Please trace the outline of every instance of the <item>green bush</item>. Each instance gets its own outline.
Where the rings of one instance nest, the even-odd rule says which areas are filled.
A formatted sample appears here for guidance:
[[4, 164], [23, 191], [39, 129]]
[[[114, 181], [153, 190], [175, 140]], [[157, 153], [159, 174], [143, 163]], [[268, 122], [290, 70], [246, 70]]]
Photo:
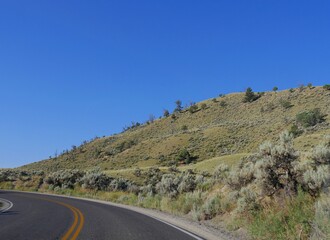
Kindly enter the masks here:
[[302, 126], [305, 127], [310, 127], [322, 122], [325, 121], [325, 115], [321, 113], [320, 109], [316, 108], [315, 109], [308, 111], [302, 112], [296, 115], [296, 122]]
[[191, 163], [192, 159], [192, 158], [190, 154], [187, 149], [182, 149], [178, 154], [176, 159], [179, 161], [183, 161], [187, 164]]
[[289, 130], [289, 132], [292, 136], [293, 134], [293, 137], [297, 137], [303, 133], [304, 132], [300, 129], [299, 128], [296, 124], [293, 124]]
[[243, 102], [252, 102], [258, 99], [259, 97], [260, 99], [260, 95], [259, 94], [255, 94], [252, 89], [252, 88], [249, 87], [249, 89], [248, 87], [245, 93], [245, 96], [243, 100]]
[[324, 89], [329, 90], [330, 90], [330, 84], [325, 84], [323, 87]]

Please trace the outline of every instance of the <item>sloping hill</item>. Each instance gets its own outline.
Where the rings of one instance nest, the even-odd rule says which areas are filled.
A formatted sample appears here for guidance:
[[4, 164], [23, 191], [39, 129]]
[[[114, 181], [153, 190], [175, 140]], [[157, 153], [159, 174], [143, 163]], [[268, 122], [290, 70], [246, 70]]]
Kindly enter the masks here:
[[276, 139], [279, 133], [295, 124], [297, 114], [317, 108], [326, 115], [324, 122], [308, 128], [302, 128], [303, 132], [295, 141], [297, 149], [302, 151], [309, 150], [321, 140], [325, 134], [330, 134], [330, 91], [321, 87], [307, 88], [301, 89], [294, 89], [277, 92], [266, 92], [258, 99], [250, 103], [243, 102], [245, 93], [235, 93], [197, 103], [198, 108], [193, 113], [187, 109], [147, 124], [139, 126], [117, 135], [97, 139], [87, 142], [64, 153], [57, 157], [23, 166], [22, 169], [42, 170], [49, 172], [69, 168], [87, 169], [92, 167], [99, 166], [104, 170], [114, 170], [139, 167], [143, 168], [153, 166], [169, 166], [176, 163], [179, 152], [183, 149], [187, 149], [200, 167], [202, 161], [208, 160], [208, 164], [213, 159], [218, 163], [221, 156], [237, 154], [247, 154], [255, 151], [263, 141]]

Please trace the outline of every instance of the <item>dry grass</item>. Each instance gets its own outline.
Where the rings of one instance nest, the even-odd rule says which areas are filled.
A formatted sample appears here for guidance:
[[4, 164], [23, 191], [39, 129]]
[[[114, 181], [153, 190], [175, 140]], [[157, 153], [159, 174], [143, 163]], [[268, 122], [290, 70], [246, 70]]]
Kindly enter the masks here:
[[[139, 167], [165, 166], [175, 159], [179, 151], [184, 148], [188, 149], [191, 154], [197, 157], [197, 164], [193, 167], [199, 170], [207, 170], [219, 162], [226, 161], [231, 165], [231, 160], [227, 160], [225, 156], [255, 152], [260, 144], [266, 140], [275, 140], [280, 132], [291, 127], [297, 113], [319, 107], [323, 113], [327, 114], [325, 123], [310, 129], [297, 138], [295, 142], [297, 150], [309, 151], [326, 133], [330, 133], [329, 123], [330, 113], [330, 92], [319, 86], [312, 89], [307, 88], [301, 92], [297, 89], [292, 93], [288, 90], [277, 92], [266, 92], [264, 96], [252, 103], [242, 103], [244, 93], [234, 93], [218, 99], [215, 103], [211, 99], [198, 103], [199, 107], [203, 103], [207, 104], [207, 109], [202, 109], [192, 114], [188, 110], [178, 114], [175, 121], [170, 117], [157, 120], [151, 124], [147, 124], [114, 136], [97, 139], [78, 148], [60, 156], [56, 159], [42, 161], [22, 167], [22, 169], [39, 169], [49, 172], [66, 168], [72, 168], [87, 169], [91, 167], [99, 166], [104, 170], [116, 170]], [[291, 101], [292, 107], [286, 109], [280, 105], [282, 100]], [[188, 130], [182, 131], [182, 125], [187, 125]], [[226, 101], [226, 107], [220, 105], [220, 101]], [[202, 161], [206, 163], [204, 168], [204, 163], [199, 165]]]

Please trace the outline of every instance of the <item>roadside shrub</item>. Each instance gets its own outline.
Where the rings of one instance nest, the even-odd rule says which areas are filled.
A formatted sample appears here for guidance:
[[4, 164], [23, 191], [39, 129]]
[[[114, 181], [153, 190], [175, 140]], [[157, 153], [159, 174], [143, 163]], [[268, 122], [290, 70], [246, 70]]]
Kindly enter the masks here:
[[218, 214], [221, 212], [222, 208], [221, 200], [219, 195], [215, 195], [205, 201], [206, 202], [202, 205], [201, 210], [203, 217], [204, 220], [208, 220], [213, 218]]
[[192, 173], [186, 171], [186, 172], [181, 173], [178, 180], [177, 181], [179, 182], [178, 187], [178, 191], [181, 193], [187, 192], [191, 192], [195, 190], [196, 186], [195, 177], [195, 175], [191, 174]]
[[178, 192], [177, 187], [178, 189], [179, 179], [173, 174], [164, 174], [162, 177], [161, 181], [156, 185], [156, 189], [157, 193], [173, 198], [177, 196]]
[[110, 183], [108, 187], [108, 190], [113, 191], [126, 191], [131, 184], [131, 182], [126, 179], [122, 178], [115, 178], [117, 179], [113, 179]]
[[255, 180], [255, 166], [253, 162], [248, 162], [240, 166], [239, 167], [239, 168], [230, 172], [228, 176], [227, 181], [228, 185], [233, 189], [237, 190], [247, 185]]
[[80, 182], [83, 188], [87, 189], [98, 190], [108, 190], [108, 187], [113, 178], [110, 177], [101, 172], [100, 169], [93, 169], [93, 170], [86, 172], [84, 176], [81, 178]]
[[11, 181], [9, 182], [16, 181], [19, 177], [19, 172], [14, 170], [6, 169], [4, 170], [0, 170], [0, 182], [2, 182]]
[[315, 109], [308, 111], [302, 112], [296, 115], [296, 122], [304, 127], [310, 127], [322, 122], [326, 120], [324, 119], [325, 115], [321, 113], [320, 109], [316, 108]]
[[259, 155], [258, 157], [260, 160], [256, 162], [256, 167], [258, 170], [256, 174], [257, 182], [261, 187], [264, 194], [268, 195], [272, 195], [282, 189], [289, 195], [295, 194], [297, 192], [298, 182], [298, 178], [297, 173], [295, 167], [297, 163], [298, 158], [298, 154], [293, 148], [293, 136], [288, 133], [290, 132], [286, 131], [280, 135], [280, 139], [278, 144], [274, 145], [268, 142], [260, 146]]
[[83, 172], [82, 172], [78, 170], [71, 170], [67, 169], [65, 170], [61, 170], [50, 174], [45, 178], [44, 182], [46, 182], [46, 183], [54, 186], [55, 189], [57, 187], [65, 189], [69, 188], [73, 189], [75, 184], [79, 182], [83, 175]]

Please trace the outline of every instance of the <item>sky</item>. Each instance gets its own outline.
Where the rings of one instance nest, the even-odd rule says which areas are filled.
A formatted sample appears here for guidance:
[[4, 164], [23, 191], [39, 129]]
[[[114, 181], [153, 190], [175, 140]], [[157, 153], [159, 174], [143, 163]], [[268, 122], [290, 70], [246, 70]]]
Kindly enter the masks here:
[[330, 82], [330, 1], [280, 0], [223, 0], [215, 1], [185, 0], [122, 0], [118, 1], [104, 0], [93, 1], [79, 0], [28, 0], [2, 0], [0, 7], [0, 168], [15, 167], [41, 160], [97, 136], [107, 136], [119, 132], [132, 121], [139, 122], [146, 121], [150, 115], [161, 116], [164, 109], [174, 110], [174, 102], [179, 99], [184, 103], [195, 102], [233, 92], [240, 92], [251, 86], [256, 91], [269, 91], [275, 86], [282, 90], [304, 84], [323, 85]]

